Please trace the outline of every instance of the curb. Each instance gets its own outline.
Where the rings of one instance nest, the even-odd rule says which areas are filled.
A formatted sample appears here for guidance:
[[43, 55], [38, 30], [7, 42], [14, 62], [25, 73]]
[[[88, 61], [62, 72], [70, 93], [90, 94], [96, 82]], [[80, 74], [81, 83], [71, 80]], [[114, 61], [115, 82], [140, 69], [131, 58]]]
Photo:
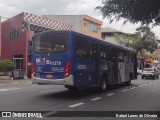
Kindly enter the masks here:
[[0, 88], [2, 86], [13, 85], [26, 84], [32, 84], [32, 83], [31, 79], [27, 80], [0, 80]]

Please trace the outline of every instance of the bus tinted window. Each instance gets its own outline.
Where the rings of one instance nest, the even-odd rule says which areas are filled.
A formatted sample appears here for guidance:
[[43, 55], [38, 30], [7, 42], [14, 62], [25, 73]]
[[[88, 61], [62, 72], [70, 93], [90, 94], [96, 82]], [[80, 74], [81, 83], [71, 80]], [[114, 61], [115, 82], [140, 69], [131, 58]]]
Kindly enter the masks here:
[[124, 62], [124, 58], [123, 51], [119, 50], [118, 49], [117, 54], [118, 62]]
[[89, 43], [86, 39], [81, 37], [75, 36], [75, 46], [76, 54], [78, 58], [83, 58], [88, 59], [89, 57]]
[[134, 54], [130, 53], [129, 60], [129, 62], [134, 62]]
[[109, 46], [103, 45], [101, 43], [100, 48], [100, 58], [101, 60], [105, 60], [110, 61], [110, 50]]
[[117, 53], [116, 49], [113, 49], [112, 47], [111, 52], [111, 60], [112, 62], [116, 62], [117, 60]]
[[37, 52], [45, 52], [60, 53], [66, 51], [67, 47], [67, 34], [63, 33], [53, 33], [51, 34], [50, 33], [46, 34], [39, 35], [35, 38], [34, 51]]
[[125, 51], [127, 52], [124, 52], [124, 62], [129, 62], [129, 52]]

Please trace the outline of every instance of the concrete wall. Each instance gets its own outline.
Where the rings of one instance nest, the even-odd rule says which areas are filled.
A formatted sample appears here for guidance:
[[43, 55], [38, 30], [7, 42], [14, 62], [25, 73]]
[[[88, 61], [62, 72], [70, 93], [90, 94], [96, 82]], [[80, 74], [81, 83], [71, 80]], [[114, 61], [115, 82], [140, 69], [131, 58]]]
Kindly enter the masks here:
[[72, 26], [72, 30], [76, 31], [77, 32], [82, 33], [82, 22], [83, 18], [82, 17], [84, 16], [80, 15], [43, 15], [43, 17], [45, 17], [51, 20], [52, 20], [64, 23]]
[[[83, 15], [83, 23], [82, 28], [83, 32], [82, 33], [96, 38], [101, 39], [101, 27], [103, 23], [102, 22], [102, 21], [96, 19], [87, 15]], [[97, 32], [90, 31], [87, 24], [91, 24], [89, 23], [96, 25], [97, 27]]]
[[[86, 35], [100, 39], [101, 39], [101, 25], [103, 24], [102, 21], [96, 19], [87, 15], [43, 15], [43, 17], [45, 17], [51, 20], [59, 21], [60, 22], [65, 23], [72, 26], [72, 30]], [[98, 26], [98, 30], [97, 32], [93, 32], [88, 29], [87, 25], [88, 23], [92, 23], [97, 25]]]
[[117, 41], [115, 40], [114, 36], [105, 36], [105, 39], [104, 40], [110, 43], [117, 44], [118, 45]]
[[2, 22], [6, 21], [8, 18], [0, 16], [0, 61], [1, 59], [2, 49], [1, 51], [2, 47], [1, 48], [2, 44], [1, 41], [2, 39], [2, 35], [1, 37], [2, 33], [1, 35], [2, 30], [1, 26]]

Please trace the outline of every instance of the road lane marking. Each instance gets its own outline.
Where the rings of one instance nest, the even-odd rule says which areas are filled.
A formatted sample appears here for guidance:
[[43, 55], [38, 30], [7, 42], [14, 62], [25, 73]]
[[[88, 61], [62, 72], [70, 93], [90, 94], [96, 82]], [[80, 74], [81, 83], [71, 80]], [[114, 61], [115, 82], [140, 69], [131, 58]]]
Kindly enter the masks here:
[[21, 88], [11, 88], [9, 89], [0, 89], [0, 92], [9, 91], [20, 89], [23, 89]]
[[141, 85], [137, 86], [137, 87], [141, 87], [149, 85], [150, 84], [145, 84]]
[[133, 87], [131, 88], [130, 89], [130, 90], [135, 89], [138, 87]]
[[125, 92], [131, 89], [125, 89], [118, 92]]
[[109, 97], [110, 96], [116, 95], [115, 94], [115, 93], [112, 93], [105, 95]]
[[52, 89], [50, 90], [40, 91], [40, 93], [45, 93], [49, 92], [58, 91], [58, 89]]
[[93, 101], [100, 100], [102, 98], [100, 97], [97, 97], [89, 100]]
[[57, 112], [52, 111], [47, 113], [46, 113], [42, 115], [44, 117], [42, 118], [47, 117], [48, 117], [48, 116], [56, 114]]
[[85, 103], [80, 103], [82, 102], [78, 103], [68, 106], [71, 108], [73, 108], [84, 104]]

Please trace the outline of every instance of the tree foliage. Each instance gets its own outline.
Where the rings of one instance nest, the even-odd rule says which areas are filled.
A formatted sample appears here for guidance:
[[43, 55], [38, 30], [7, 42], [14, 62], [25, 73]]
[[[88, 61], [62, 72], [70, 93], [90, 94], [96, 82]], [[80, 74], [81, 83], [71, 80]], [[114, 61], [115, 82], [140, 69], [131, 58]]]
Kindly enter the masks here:
[[119, 44], [126, 47], [132, 48], [137, 50], [138, 46], [138, 42], [140, 41], [140, 38], [135, 35], [131, 35], [121, 34], [115, 34], [114, 36], [118, 44]]
[[4, 60], [0, 61], [0, 72], [3, 72], [5, 76], [6, 74], [7, 76], [7, 72], [12, 71], [15, 69], [15, 64], [9, 60]]
[[141, 22], [143, 24], [148, 24], [152, 23], [154, 25], [159, 25], [160, 23], [160, 0], [102, 0], [102, 5], [95, 8], [98, 9], [99, 9], [102, 14], [103, 18], [107, 18], [106, 17], [110, 19], [110, 23], [111, 22], [115, 20], [118, 21], [122, 18], [126, 21], [124, 22], [131, 21], [129, 22], [134, 23]]
[[132, 35], [119, 34], [115, 34], [115, 38], [116, 40], [119, 44], [124, 46], [133, 48], [137, 50], [137, 52], [140, 52], [140, 54], [144, 54], [143, 52], [144, 49], [152, 53], [154, 52], [154, 51], [157, 47], [157, 41], [156, 43], [157, 38], [156, 38], [154, 33], [152, 32], [148, 26], [143, 26], [145, 27], [140, 27], [135, 30], [137, 30], [136, 34]]
[[151, 52], [152, 54], [154, 52], [157, 47], [157, 45], [158, 45], [156, 41], [159, 39], [155, 36], [155, 35], [150, 29], [148, 26], [143, 26], [145, 27], [140, 27], [136, 29], [137, 33], [136, 31], [137, 37], [138, 35], [141, 39], [142, 40], [138, 43], [139, 45], [137, 49], [139, 50], [143, 49], [147, 49], [146, 50]]

